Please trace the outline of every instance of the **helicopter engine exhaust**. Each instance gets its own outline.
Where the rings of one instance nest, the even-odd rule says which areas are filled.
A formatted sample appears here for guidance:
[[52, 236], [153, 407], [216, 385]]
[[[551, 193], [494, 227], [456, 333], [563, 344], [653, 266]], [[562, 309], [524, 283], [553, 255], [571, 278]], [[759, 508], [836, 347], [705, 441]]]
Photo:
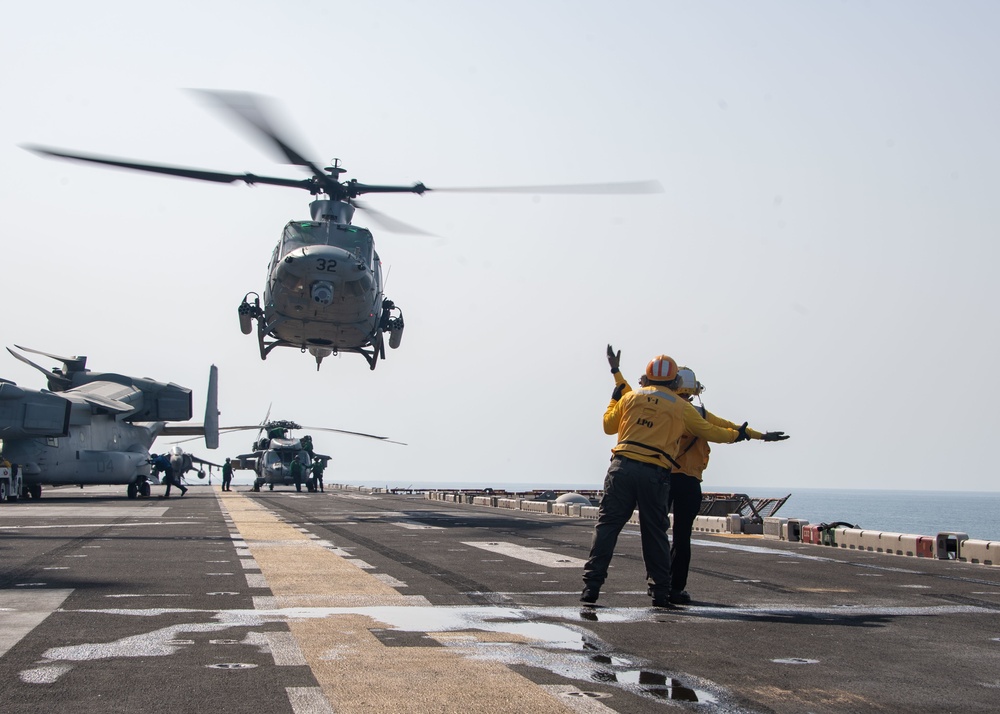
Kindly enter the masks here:
[[331, 282], [327, 281], [316, 281], [311, 288], [311, 296], [313, 301], [318, 304], [326, 306], [332, 303], [333, 299], [333, 286]]

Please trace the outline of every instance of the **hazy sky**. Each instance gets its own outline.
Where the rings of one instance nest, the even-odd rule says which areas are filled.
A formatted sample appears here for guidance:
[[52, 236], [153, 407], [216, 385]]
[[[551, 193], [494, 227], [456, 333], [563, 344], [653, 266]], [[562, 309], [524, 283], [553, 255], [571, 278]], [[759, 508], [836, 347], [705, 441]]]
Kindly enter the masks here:
[[[202, 411], [209, 364], [219, 365], [222, 423], [257, 423], [273, 402], [272, 417], [388, 435], [407, 447], [317, 433], [318, 449], [336, 455], [327, 480], [381, 485], [389, 481], [600, 486], [613, 442], [600, 425], [613, 384], [603, 354], [608, 341], [623, 349], [623, 370], [633, 383], [651, 357], [662, 352], [693, 368], [708, 388], [704, 403], [720, 416], [793, 435], [787, 443], [717, 446], [705, 487], [753, 486], [755, 495], [782, 495], [799, 487], [996, 490], [999, 382], [996, 308], [1000, 251], [999, 6], [991, 2], [468, 2], [229, 1], [149, 3], [53, 1], [7, 7], [0, 22], [0, 234], [4, 239], [2, 343], [88, 356], [92, 369], [138, 374], [191, 387]], [[280, 348], [262, 363], [254, 338], [240, 334], [236, 309], [246, 291], [262, 292], [268, 259], [285, 221], [308, 218], [308, 195], [291, 189], [207, 184], [42, 159], [17, 147], [26, 143], [219, 170], [304, 177], [182, 89], [194, 87], [251, 91], [273, 97], [317, 163], [340, 157], [351, 179], [446, 186], [660, 180], [665, 193], [645, 196], [373, 196], [371, 205], [439, 237], [392, 235], [373, 226], [391, 297], [406, 315], [403, 344], [372, 372], [358, 355], [328, 358], [318, 374], [311, 356]], [[39, 389], [43, 377], [5, 354], [0, 375]], [[224, 437], [216, 457], [248, 451], [253, 435]]]

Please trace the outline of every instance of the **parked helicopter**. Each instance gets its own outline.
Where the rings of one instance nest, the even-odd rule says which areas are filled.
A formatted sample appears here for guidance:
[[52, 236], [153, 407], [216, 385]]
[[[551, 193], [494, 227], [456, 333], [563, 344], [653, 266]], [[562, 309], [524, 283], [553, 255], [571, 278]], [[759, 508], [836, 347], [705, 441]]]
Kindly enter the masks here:
[[305, 427], [288, 420], [268, 421], [259, 425], [222, 427], [219, 432], [226, 433], [244, 430], [258, 429], [258, 434], [253, 444], [253, 452], [240, 455], [231, 460], [234, 468], [252, 470], [257, 474], [252, 489], [259, 492], [264, 484], [272, 491], [276, 485], [295, 485], [299, 489], [292, 476], [291, 467], [293, 460], [298, 460], [303, 466], [303, 482], [310, 492], [316, 490], [316, 484], [311, 472], [312, 465], [317, 461], [327, 462], [333, 457], [315, 452], [311, 436], [305, 435], [300, 438], [293, 437], [289, 432], [293, 430], [308, 429], [339, 433], [375, 439], [389, 443], [403, 444], [384, 437], [363, 433], [323, 427]]
[[217, 367], [211, 365], [204, 424], [167, 424], [192, 418], [192, 391], [179, 385], [112, 373], [93, 372], [87, 369], [85, 356], [62, 357], [15, 345], [20, 350], [46, 356], [61, 362], [64, 367], [47, 370], [8, 348], [13, 356], [43, 373], [48, 379], [48, 391], [25, 389], [6, 379], [0, 381], [0, 457], [18, 466], [21, 485], [17, 494], [39, 499], [44, 485], [125, 485], [128, 497], [148, 496], [150, 492], [149, 448], [158, 435], [203, 435], [208, 449], [218, 448]]
[[362, 209], [386, 229], [406, 233], [423, 233], [356, 200], [360, 195], [372, 193], [424, 193], [430, 190], [493, 193], [650, 193], [663, 191], [658, 181], [593, 184], [432, 189], [419, 182], [409, 186], [362, 184], [355, 179], [340, 181], [345, 170], [337, 159], [324, 168], [307, 159], [277, 130], [261, 97], [244, 93], [199, 90], [201, 94], [234, 115], [274, 146], [289, 163], [308, 169], [310, 178], [295, 179], [223, 172], [137, 162], [36, 146], [24, 147], [41, 155], [213, 182], [275, 185], [303, 189], [318, 198], [310, 204], [311, 220], [292, 220], [286, 225], [270, 259], [263, 298], [255, 292], [247, 292], [237, 310], [242, 333], [250, 335], [255, 321], [261, 360], [277, 346], [297, 348], [314, 356], [318, 370], [325, 357], [343, 352], [362, 354], [373, 371], [385, 352], [386, 332], [390, 349], [399, 348], [404, 327], [402, 311], [384, 295], [380, 260], [370, 230], [351, 224], [356, 209]]

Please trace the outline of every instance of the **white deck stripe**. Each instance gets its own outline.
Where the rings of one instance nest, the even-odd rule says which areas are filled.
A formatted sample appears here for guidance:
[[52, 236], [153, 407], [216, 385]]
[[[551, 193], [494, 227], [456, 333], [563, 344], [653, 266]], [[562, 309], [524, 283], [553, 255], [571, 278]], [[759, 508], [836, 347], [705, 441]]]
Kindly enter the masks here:
[[319, 687], [287, 687], [286, 692], [294, 714], [334, 714], [334, 710]]
[[169, 507], [149, 506], [125, 507], [103, 506], [79, 506], [33, 505], [31, 506], [16, 506], [4, 509], [4, 517], [9, 518], [112, 518], [125, 517], [148, 518], [158, 518], [164, 515]]
[[417, 530], [415, 529], [425, 530], [423, 529], [438, 530], [444, 529], [442, 527], [429, 525], [417, 522], [404, 520], [402, 521], [396, 521], [392, 522], [392, 525], [403, 528]]
[[522, 560], [546, 567], [555, 568], [582, 568], [586, 561], [582, 559], [547, 551], [506, 542], [484, 541], [475, 541], [471, 542], [462, 542], [462, 544], [474, 547], [494, 553]]
[[276, 666], [304, 666], [308, 663], [291, 632], [268, 631], [264, 634]]
[[0, 657], [5, 653], [60, 606], [73, 591], [72, 589], [55, 589], [49, 590], [15, 591], [0, 591]]
[[246, 576], [248, 587], [255, 588], [268, 588], [268, 586], [264, 575], [260, 574], [247, 573]]

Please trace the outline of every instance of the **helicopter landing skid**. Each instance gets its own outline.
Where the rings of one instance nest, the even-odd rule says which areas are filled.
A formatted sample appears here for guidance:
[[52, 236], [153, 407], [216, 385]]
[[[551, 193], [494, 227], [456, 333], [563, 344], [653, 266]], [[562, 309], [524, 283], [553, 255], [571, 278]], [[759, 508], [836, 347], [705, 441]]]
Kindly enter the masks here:
[[348, 348], [340, 351], [356, 353], [365, 358], [368, 363], [371, 370], [375, 369], [379, 359], [385, 357], [383, 335], [379, 331], [375, 342], [370, 349], [360, 348]]
[[[363, 348], [345, 348], [339, 349], [329, 348], [332, 355], [337, 355], [342, 352], [356, 353], [365, 358], [371, 370], [374, 370], [379, 359], [385, 357], [385, 351], [383, 334], [379, 331], [375, 342], [369, 349]], [[281, 346], [297, 348], [304, 352], [310, 348], [280, 339], [267, 340], [268, 335], [260, 325], [257, 333], [261, 359], [266, 360], [268, 354], [275, 348]], [[316, 355], [318, 372], [323, 358], [330, 355], [325, 355], [322, 357]]]

